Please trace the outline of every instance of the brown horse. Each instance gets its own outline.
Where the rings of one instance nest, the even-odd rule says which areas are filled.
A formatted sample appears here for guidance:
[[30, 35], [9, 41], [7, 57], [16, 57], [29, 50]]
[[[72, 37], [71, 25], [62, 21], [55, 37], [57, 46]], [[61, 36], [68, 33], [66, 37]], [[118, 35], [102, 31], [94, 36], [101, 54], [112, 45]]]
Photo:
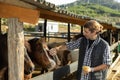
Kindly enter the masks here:
[[[7, 40], [7, 34], [0, 34], [0, 77], [1, 79], [0, 80], [8, 80], [8, 53]], [[32, 73], [34, 69], [34, 65], [28, 55], [26, 51], [26, 50], [25, 48], [24, 59], [24, 72], [25, 76], [26, 76]]]
[[54, 60], [52, 60], [52, 57], [51, 59], [48, 52], [48, 48], [46, 43], [45, 38], [39, 38], [41, 39], [37, 38], [33, 38], [33, 39], [28, 40], [28, 42], [30, 45], [31, 46], [27, 47], [30, 58], [31, 56], [32, 61], [36, 63], [36, 64], [40, 66], [41, 69], [42, 67], [41, 74], [48, 71], [53, 70], [55, 68], [56, 64]]
[[25, 47], [24, 50], [25, 51], [24, 54], [24, 80], [27, 80], [31, 78], [32, 76], [32, 72], [34, 71], [35, 67], [35, 66], [29, 56]]

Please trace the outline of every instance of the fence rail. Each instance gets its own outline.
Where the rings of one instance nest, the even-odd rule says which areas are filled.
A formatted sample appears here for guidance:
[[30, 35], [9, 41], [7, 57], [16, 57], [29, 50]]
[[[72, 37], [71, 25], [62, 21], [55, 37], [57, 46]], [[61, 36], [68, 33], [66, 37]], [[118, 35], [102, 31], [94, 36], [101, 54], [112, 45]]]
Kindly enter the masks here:
[[31, 79], [29, 80], [61, 80], [61, 78], [67, 75], [76, 71], [77, 69], [78, 61], [76, 61], [74, 62], [69, 65], [67, 65], [58, 69], [44, 74], [34, 77]]

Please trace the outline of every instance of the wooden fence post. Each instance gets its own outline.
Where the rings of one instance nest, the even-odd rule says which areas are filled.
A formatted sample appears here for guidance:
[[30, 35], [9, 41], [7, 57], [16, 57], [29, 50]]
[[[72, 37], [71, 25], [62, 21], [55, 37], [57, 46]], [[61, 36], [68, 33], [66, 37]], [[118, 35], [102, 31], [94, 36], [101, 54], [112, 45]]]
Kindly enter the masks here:
[[8, 21], [8, 29], [9, 27], [8, 32], [8, 63], [9, 73], [8, 71], [9, 75], [7, 76], [9, 76], [9, 80], [23, 80], [24, 66], [24, 37], [23, 28], [23, 24], [22, 22], [18, 22], [20, 21], [16, 18], [9, 18]]
[[0, 35], [1, 33], [1, 17], [0, 19]]

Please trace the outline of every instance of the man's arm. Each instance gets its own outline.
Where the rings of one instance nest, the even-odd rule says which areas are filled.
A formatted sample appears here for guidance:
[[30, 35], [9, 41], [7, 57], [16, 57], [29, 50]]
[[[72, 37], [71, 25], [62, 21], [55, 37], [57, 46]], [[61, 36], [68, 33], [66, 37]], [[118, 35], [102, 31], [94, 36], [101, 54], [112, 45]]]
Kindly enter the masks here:
[[59, 46], [54, 48], [50, 49], [50, 54], [52, 55], [56, 55], [59, 50], [67, 50], [67, 48], [66, 44], [63, 44]]
[[62, 50], [67, 50], [67, 48], [66, 44], [62, 44], [64, 45], [61, 45], [57, 47], [56, 48], [57, 51]]
[[98, 71], [106, 69], [110, 66], [109, 65], [103, 64], [100, 65], [95, 67], [93, 67], [93, 72], [96, 71]]

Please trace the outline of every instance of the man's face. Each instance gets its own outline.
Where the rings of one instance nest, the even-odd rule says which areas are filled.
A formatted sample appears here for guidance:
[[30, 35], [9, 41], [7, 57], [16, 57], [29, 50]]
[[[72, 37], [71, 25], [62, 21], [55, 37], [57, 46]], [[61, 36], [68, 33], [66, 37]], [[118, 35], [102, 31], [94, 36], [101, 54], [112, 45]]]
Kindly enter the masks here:
[[88, 28], [84, 28], [83, 35], [88, 39], [92, 40], [94, 37], [95, 36], [97, 35], [96, 32], [97, 31], [91, 32]]

